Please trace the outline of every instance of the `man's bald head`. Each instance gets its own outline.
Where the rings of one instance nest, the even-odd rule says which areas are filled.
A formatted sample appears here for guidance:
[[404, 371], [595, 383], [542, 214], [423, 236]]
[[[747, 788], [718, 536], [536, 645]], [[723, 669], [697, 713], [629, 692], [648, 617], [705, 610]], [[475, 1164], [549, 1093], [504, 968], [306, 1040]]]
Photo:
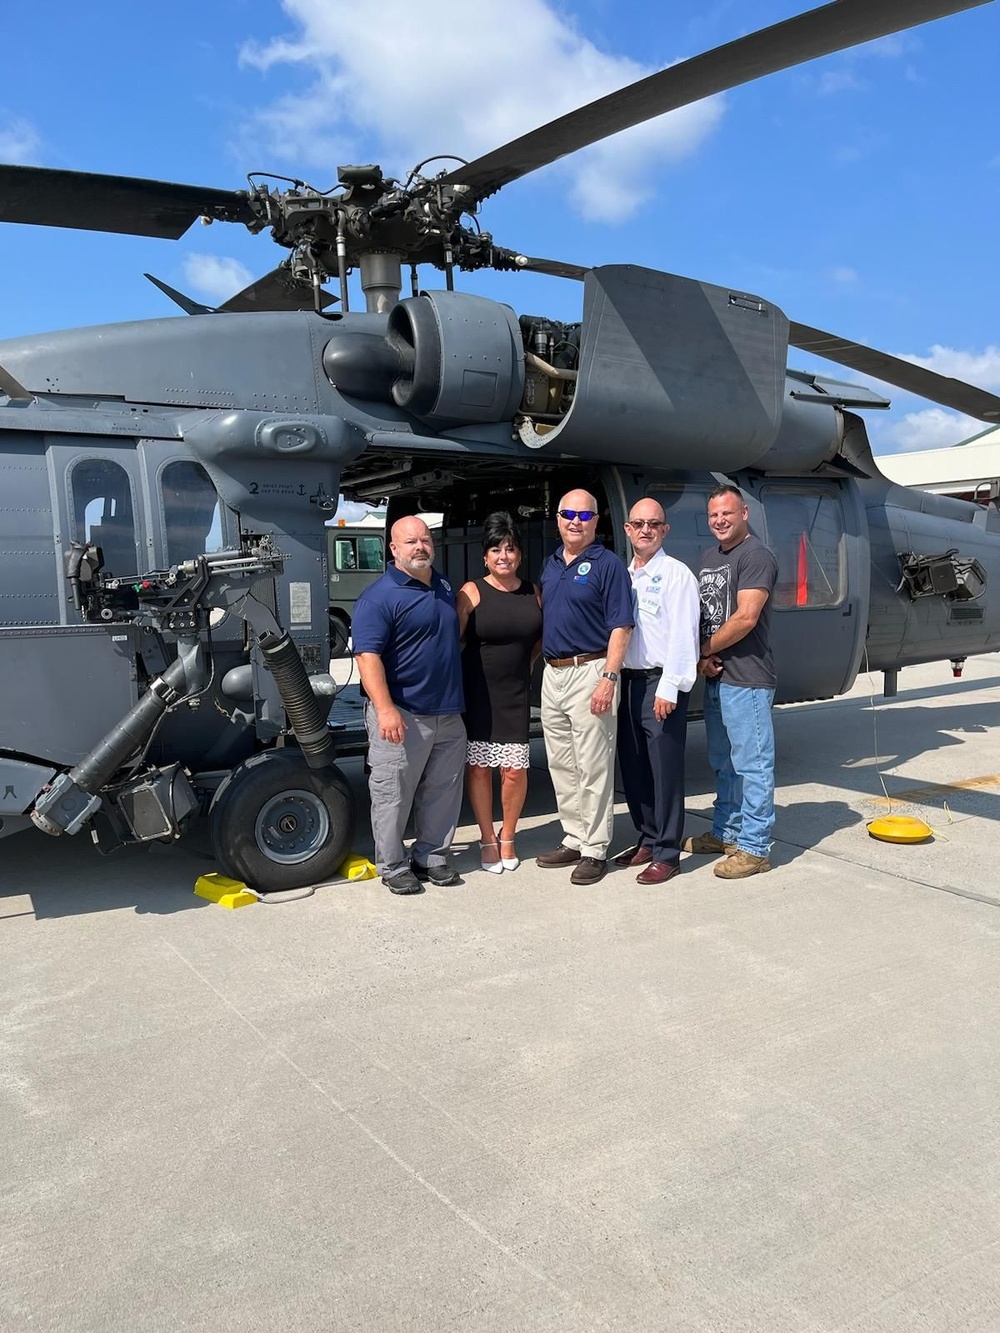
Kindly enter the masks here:
[[429, 583], [434, 554], [433, 538], [425, 521], [416, 516], [406, 516], [396, 521], [392, 526], [390, 534], [390, 549], [396, 566], [401, 572]]

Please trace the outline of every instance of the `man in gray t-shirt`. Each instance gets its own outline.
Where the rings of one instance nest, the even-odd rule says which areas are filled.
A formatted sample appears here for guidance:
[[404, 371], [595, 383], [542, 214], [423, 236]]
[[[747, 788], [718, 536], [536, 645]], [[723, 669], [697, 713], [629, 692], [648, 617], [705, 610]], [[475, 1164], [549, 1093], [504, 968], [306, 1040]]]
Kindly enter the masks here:
[[715, 865], [715, 874], [722, 878], [740, 878], [771, 869], [768, 858], [774, 821], [774, 740], [771, 714], [776, 678], [769, 643], [770, 601], [777, 575], [777, 562], [772, 552], [749, 531], [749, 511], [738, 488], [726, 484], [713, 491], [708, 500], [708, 523], [719, 544], [704, 555], [698, 577], [701, 606], [701, 656], [697, 670], [705, 679], [704, 710], [709, 759], [715, 772], [717, 787], [712, 832], [685, 840], [685, 849], [698, 853], [726, 853], [725, 859]]

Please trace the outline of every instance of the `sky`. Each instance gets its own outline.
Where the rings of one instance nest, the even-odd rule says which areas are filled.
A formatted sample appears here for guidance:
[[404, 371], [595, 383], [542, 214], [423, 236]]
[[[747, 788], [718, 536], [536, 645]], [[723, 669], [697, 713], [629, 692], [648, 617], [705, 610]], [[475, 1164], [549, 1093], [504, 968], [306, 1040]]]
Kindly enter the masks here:
[[[797, 319], [1000, 393], [1000, 324], [996, 317], [1000, 167], [995, 61], [1000, 49], [1000, 0], [738, 88], [616, 137], [513, 184], [481, 206], [480, 224], [508, 248], [580, 264], [634, 262], [759, 294]], [[40, 0], [4, 14], [5, 70], [0, 93], [0, 161], [241, 189], [248, 171], [272, 171], [328, 189], [341, 162], [377, 162], [395, 176], [436, 152], [472, 158], [615, 88], [813, 6], [782, 0], [506, 0], [499, 5], [457, 6], [450, 0], [183, 0], [152, 6], [108, 0], [93, 6]], [[142, 276], [146, 270], [207, 304], [223, 300], [284, 257], [269, 239], [226, 224], [193, 227], [179, 242], [0, 224], [0, 339], [68, 327], [174, 315], [177, 309]], [[982, 431], [985, 425], [893, 389], [891, 411], [865, 413], [876, 454], [943, 447]], [[568, 320], [580, 318], [582, 286], [534, 274], [469, 274], [456, 283], [527, 312]], [[792, 349], [790, 365], [843, 380], [852, 373]], [[444, 285], [429, 269], [423, 285]]]

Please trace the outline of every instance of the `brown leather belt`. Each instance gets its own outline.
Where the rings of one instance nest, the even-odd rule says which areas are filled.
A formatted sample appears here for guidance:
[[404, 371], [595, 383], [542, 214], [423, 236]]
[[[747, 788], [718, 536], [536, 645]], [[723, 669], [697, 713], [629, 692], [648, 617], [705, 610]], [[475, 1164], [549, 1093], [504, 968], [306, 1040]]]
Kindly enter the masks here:
[[558, 668], [563, 668], [582, 664], [601, 659], [606, 657], [606, 653], [587, 653], [571, 657], [556, 659], [545, 659], [548, 666]]

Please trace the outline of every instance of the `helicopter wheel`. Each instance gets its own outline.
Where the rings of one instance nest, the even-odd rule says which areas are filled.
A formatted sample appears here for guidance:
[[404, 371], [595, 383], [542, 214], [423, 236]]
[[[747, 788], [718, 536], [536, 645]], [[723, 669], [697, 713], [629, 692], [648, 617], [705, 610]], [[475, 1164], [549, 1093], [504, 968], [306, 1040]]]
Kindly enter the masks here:
[[355, 823], [354, 801], [343, 775], [334, 765], [321, 770], [310, 769], [297, 750], [283, 749], [259, 753], [235, 769], [218, 788], [210, 811], [211, 838], [216, 860], [224, 873], [261, 892], [275, 892], [317, 884], [333, 877], [351, 849]]
[[338, 658], [344, 656], [347, 651], [350, 629], [349, 624], [339, 615], [335, 613], [329, 613], [330, 658]]

